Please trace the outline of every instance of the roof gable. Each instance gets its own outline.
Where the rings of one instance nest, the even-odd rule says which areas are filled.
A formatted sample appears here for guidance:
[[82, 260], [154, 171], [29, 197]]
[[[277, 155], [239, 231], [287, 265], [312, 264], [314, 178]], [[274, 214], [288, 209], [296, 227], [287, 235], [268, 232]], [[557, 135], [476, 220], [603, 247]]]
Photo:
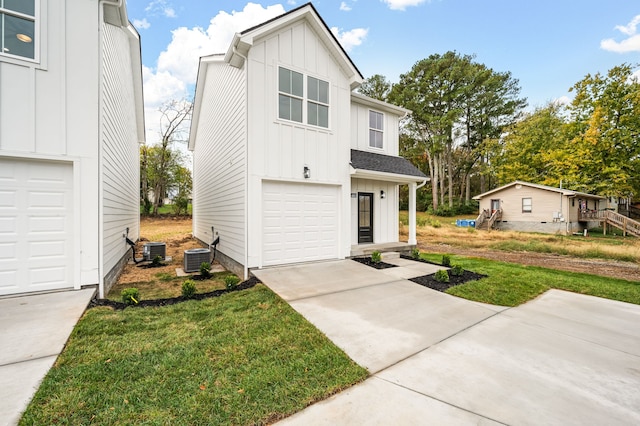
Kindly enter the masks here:
[[575, 196], [579, 195], [581, 196], [599, 199], [603, 199], [604, 197], [592, 194], [584, 193], [567, 189], [561, 188], [557, 188], [544, 185], [531, 183], [518, 180], [502, 186], [478, 195], [472, 198], [476, 200], [479, 200], [485, 197], [515, 186], [519, 185], [542, 190], [554, 192], [567, 196]]
[[271, 19], [263, 23], [238, 33], [236, 33], [225, 56], [225, 61], [236, 67], [242, 67], [249, 51], [257, 39], [262, 38], [276, 32], [301, 20], [305, 20], [316, 32], [335, 60], [349, 78], [351, 89], [358, 87], [363, 80], [363, 76], [352, 61], [322, 18], [318, 14], [314, 6], [310, 2], [277, 17]]

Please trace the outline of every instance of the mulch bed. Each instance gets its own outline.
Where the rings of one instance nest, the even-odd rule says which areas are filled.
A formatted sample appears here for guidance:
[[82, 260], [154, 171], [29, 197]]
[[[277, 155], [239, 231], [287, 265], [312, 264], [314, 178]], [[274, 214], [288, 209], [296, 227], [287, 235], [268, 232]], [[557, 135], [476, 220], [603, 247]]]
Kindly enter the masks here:
[[387, 263], [381, 261], [376, 263], [371, 260], [371, 257], [356, 257], [351, 259], [353, 260], [366, 265], [372, 267], [376, 269], [385, 269], [390, 268], [397, 267], [397, 265], [395, 265]]
[[256, 277], [252, 277], [247, 280], [238, 284], [234, 289], [222, 289], [204, 293], [198, 293], [189, 298], [181, 296], [170, 298], [146, 300], [142, 300], [137, 304], [131, 305], [107, 299], [100, 299], [94, 298], [89, 304], [88, 308], [103, 306], [111, 307], [116, 310], [121, 310], [126, 308], [149, 307], [154, 307], [167, 306], [191, 300], [201, 300], [220, 296], [232, 292], [244, 290], [254, 287], [257, 284], [262, 282]]
[[455, 286], [471, 281], [479, 280], [488, 276], [465, 270], [464, 270], [462, 275], [452, 275], [449, 271], [449, 282], [444, 282], [436, 281], [433, 274], [418, 277], [409, 279], [411, 281], [426, 287], [443, 292], [449, 288]]
[[[443, 292], [449, 288], [455, 286], [471, 281], [479, 280], [488, 276], [465, 270], [464, 270], [462, 275], [454, 276], [449, 271], [449, 281], [448, 283], [436, 281], [433, 274], [418, 277], [409, 279], [411, 281], [432, 289]], [[361, 257], [357, 258], [352, 258], [352, 260], [357, 261], [363, 264], [379, 269], [383, 269], [398, 266], [382, 262], [378, 263], [373, 263], [370, 257]], [[399, 256], [404, 259], [441, 266], [441, 264], [423, 259], [418, 259], [405, 255]]]

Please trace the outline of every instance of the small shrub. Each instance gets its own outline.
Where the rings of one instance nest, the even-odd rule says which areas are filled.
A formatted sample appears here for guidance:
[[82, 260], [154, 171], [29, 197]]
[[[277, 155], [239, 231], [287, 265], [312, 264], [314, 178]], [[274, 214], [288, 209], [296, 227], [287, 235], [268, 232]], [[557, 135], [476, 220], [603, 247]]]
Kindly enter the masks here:
[[237, 276], [233, 275], [228, 275], [224, 277], [224, 279], [225, 285], [228, 290], [230, 290], [236, 287], [240, 281], [240, 280]]
[[188, 279], [182, 283], [182, 295], [186, 298], [191, 298], [196, 292], [196, 285], [194, 281], [190, 279]]
[[459, 276], [463, 275], [464, 271], [464, 269], [459, 265], [453, 265], [451, 268], [451, 275], [458, 276]]
[[419, 227], [423, 227], [427, 225], [428, 221], [428, 219], [423, 217], [418, 217], [416, 220], [416, 225]]
[[380, 263], [381, 261], [381, 254], [380, 252], [376, 250], [377, 251], [372, 252], [371, 257], [371, 261], [374, 263]]
[[413, 259], [420, 259], [420, 250], [416, 247], [417, 248], [413, 248], [411, 252], [411, 255]]
[[211, 266], [209, 262], [202, 262], [199, 270], [201, 276], [205, 278], [209, 278], [211, 275]]
[[163, 265], [162, 258], [160, 255], [156, 255], [152, 260], [151, 264], [155, 267], [161, 266]]
[[448, 283], [449, 281], [449, 276], [447, 270], [438, 270], [434, 275], [434, 279], [439, 282]]
[[443, 255], [442, 258], [442, 263], [441, 261], [442, 266], [449, 267], [451, 266], [451, 260], [449, 255]]
[[124, 303], [128, 305], [134, 305], [139, 303], [139, 292], [137, 288], [126, 288], [121, 291], [121, 296], [123, 303]]
[[440, 228], [442, 226], [440, 221], [434, 219], [430, 219], [429, 222], [430, 226], [432, 226], [434, 228]]

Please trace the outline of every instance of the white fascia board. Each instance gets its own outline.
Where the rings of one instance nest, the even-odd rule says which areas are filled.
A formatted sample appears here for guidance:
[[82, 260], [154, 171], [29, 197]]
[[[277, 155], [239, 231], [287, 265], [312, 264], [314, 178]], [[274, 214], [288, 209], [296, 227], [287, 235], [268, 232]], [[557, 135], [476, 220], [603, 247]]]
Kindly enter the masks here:
[[129, 37], [130, 54], [132, 67], [132, 75], [134, 88], [134, 92], [136, 116], [137, 131], [138, 143], [143, 144], [146, 140], [145, 126], [144, 107], [143, 80], [142, 72], [141, 49], [140, 37], [133, 25], [129, 23], [125, 30]]
[[351, 177], [374, 180], [398, 183], [401, 184], [406, 184], [414, 182], [426, 182], [431, 179], [427, 177], [423, 177], [390, 173], [386, 172], [382, 172], [362, 169], [355, 169], [351, 165]]
[[361, 93], [351, 92], [351, 100], [356, 103], [370, 107], [387, 112], [403, 117], [411, 112], [410, 110], [382, 101], [360, 94]]

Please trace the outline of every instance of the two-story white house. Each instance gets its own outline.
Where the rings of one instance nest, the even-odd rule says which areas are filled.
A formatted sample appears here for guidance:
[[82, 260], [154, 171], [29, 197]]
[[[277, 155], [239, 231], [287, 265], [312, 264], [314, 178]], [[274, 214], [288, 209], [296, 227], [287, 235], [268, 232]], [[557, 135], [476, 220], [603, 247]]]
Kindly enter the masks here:
[[416, 244], [415, 211], [415, 189], [427, 180], [426, 176], [398, 154], [399, 120], [407, 110], [355, 93], [363, 77], [312, 5], [308, 4], [235, 35], [227, 53], [203, 57], [200, 61], [189, 144], [194, 159], [193, 230], [194, 236], [207, 244], [219, 235], [217, 259], [228, 268], [245, 277], [249, 269], [300, 262], [347, 258], [364, 246], [399, 242], [399, 185], [408, 185], [410, 198], [409, 238], [404, 250]]
[[0, 3], [0, 296], [98, 285], [101, 297], [117, 277], [129, 253], [124, 236], [128, 227], [130, 239], [137, 240], [139, 231], [139, 143], [144, 141], [144, 126], [140, 42], [138, 34], [128, 21], [125, 2], [116, 0], [6, 0]]

